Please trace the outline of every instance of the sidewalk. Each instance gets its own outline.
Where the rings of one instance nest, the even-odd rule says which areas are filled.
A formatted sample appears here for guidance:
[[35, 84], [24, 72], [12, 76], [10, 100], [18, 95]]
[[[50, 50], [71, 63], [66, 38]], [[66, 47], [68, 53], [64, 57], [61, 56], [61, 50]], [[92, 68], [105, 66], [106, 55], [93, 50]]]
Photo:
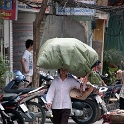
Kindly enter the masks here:
[[[50, 119], [46, 119], [46, 120], [45, 124], [52, 124], [51, 120]], [[69, 122], [68, 124], [76, 124], [70, 117]], [[92, 124], [102, 124], [103, 120], [100, 120], [94, 123]]]

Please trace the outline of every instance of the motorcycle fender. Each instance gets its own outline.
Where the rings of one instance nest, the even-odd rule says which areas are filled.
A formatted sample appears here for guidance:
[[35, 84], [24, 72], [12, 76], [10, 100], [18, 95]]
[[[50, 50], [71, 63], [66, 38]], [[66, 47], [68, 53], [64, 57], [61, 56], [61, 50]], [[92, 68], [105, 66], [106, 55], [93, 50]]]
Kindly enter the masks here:
[[72, 108], [78, 109], [83, 108], [83, 102], [72, 102]]

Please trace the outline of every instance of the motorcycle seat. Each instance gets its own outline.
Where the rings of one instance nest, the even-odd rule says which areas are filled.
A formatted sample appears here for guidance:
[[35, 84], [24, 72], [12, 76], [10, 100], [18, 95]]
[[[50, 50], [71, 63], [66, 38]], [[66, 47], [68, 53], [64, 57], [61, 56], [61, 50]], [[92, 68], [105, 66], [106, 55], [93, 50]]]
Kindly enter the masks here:
[[18, 95], [15, 93], [6, 93], [5, 95], [4, 93], [1, 101], [7, 101], [14, 98], [14, 97]]
[[4, 92], [9, 93], [13, 93], [20, 94], [18, 93], [24, 94], [29, 92], [35, 89], [36, 88], [24, 88], [22, 89], [4, 89]]

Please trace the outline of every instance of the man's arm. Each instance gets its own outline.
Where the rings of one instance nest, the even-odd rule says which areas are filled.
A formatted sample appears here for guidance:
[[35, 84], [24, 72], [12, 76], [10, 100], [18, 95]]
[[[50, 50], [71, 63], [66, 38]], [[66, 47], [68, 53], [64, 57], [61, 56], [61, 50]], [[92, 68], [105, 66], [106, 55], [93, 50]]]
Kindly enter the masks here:
[[28, 70], [26, 70], [25, 63], [25, 58], [22, 58], [21, 60], [22, 68], [26, 74], [30, 71]]

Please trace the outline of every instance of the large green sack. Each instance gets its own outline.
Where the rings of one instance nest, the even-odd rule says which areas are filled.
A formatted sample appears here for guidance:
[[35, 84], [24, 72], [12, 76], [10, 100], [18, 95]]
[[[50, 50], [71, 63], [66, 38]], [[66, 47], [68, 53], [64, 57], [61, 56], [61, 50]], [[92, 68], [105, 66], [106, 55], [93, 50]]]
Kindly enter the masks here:
[[77, 39], [73, 38], [52, 38], [54, 39], [50, 39], [45, 42], [40, 49], [38, 57], [37, 66], [46, 69], [56, 69], [63, 68], [68, 69], [68, 71], [76, 76], [84, 77], [86, 74], [92, 71], [91, 67], [93, 66], [98, 59], [98, 55], [94, 49], [82, 42]]

